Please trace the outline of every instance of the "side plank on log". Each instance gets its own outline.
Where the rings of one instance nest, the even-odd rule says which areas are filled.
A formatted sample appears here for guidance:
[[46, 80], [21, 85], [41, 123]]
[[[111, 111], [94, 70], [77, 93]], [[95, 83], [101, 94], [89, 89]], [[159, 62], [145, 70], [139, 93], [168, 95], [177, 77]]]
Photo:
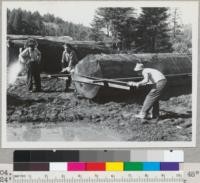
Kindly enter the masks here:
[[[80, 94], [87, 98], [91, 99], [96, 97], [100, 91], [100, 90], [107, 82], [107, 86], [117, 88], [126, 89], [122, 87], [127, 87], [124, 81], [137, 81], [143, 79], [133, 70], [136, 64], [136, 63], [140, 62], [144, 64], [144, 67], [154, 68], [161, 71], [167, 77], [168, 81], [168, 85], [177, 85], [191, 85], [191, 81], [192, 65], [190, 57], [188, 55], [178, 54], [166, 53], [164, 54], [111, 54], [89, 55], [84, 58], [76, 65], [72, 79], [74, 80], [76, 89]], [[94, 80], [92, 82], [88, 82], [88, 79]], [[82, 76], [86, 76], [85, 78]], [[120, 85], [121, 87], [117, 87]]]

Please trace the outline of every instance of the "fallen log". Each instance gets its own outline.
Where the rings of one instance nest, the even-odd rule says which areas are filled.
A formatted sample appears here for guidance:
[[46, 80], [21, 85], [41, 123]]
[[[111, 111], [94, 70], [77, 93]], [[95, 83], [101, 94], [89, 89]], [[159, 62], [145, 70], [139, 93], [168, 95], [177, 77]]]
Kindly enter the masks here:
[[98, 86], [98, 80], [102, 82], [106, 80], [113, 79], [120, 81], [137, 81], [143, 79], [138, 74], [138, 73], [133, 70], [137, 62], [142, 62], [145, 67], [155, 68], [161, 71], [167, 77], [168, 81], [168, 86], [177, 86], [184, 85], [187, 87], [191, 87], [191, 81], [192, 65], [190, 57], [187, 55], [174, 54], [170, 53], [164, 54], [109, 54], [89, 55], [82, 59], [76, 66], [74, 72], [73, 81], [80, 81], [80, 76], [86, 76], [94, 79], [93, 84], [88, 84], [86, 79], [82, 82], [75, 82], [75, 86], [77, 91], [82, 95], [87, 98], [91, 99], [96, 97], [99, 93], [102, 86]]
[[79, 60], [80, 60], [86, 56], [86, 55], [91, 54], [110, 53], [110, 48], [105, 45], [105, 44], [101, 42], [87, 41], [75, 41], [54, 36], [43, 36], [45, 37], [40, 36], [18, 35], [7, 35], [7, 39], [9, 43], [8, 52], [9, 57], [7, 62], [8, 64], [13, 62], [17, 60], [18, 58], [19, 52], [19, 48], [23, 48], [25, 43], [28, 38], [33, 38], [37, 40], [38, 44], [38, 49], [41, 51], [42, 55], [42, 62], [41, 60], [42, 71], [44, 71], [48, 73], [57, 73], [62, 70], [61, 69], [61, 61], [63, 49], [63, 43], [67, 43], [71, 44], [75, 51]]

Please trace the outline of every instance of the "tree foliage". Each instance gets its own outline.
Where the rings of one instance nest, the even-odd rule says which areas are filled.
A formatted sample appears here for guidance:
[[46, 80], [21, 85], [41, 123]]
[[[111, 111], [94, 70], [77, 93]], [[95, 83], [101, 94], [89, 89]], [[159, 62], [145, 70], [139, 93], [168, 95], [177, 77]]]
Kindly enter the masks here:
[[79, 24], [75, 24], [71, 22], [65, 21], [60, 18], [48, 13], [42, 16], [37, 11], [32, 13], [31, 12], [20, 9], [7, 10], [7, 30], [8, 34], [36, 35], [55, 36], [67, 36], [71, 37], [75, 40], [85, 40], [104, 41], [110, 43], [118, 50], [128, 50], [136, 52], [151, 53], [176, 52], [181, 53], [190, 53], [192, 46], [192, 28], [188, 25], [182, 25], [178, 8], [171, 8], [171, 9], [163, 7], [147, 8], [141, 8], [142, 12], [136, 15], [136, 9], [125, 7], [103, 7], [101, 8], [97, 8], [91, 24], [91, 28]]
[[134, 34], [135, 30], [136, 20], [133, 8], [120, 8], [116, 7], [118, 8], [97, 8], [95, 16], [93, 20], [92, 29], [96, 31], [97, 36], [103, 28], [104, 29], [107, 36], [112, 38], [113, 41], [117, 41], [122, 43], [124, 49], [130, 47], [130, 43], [134, 40]]
[[136, 47], [138, 51], [145, 52], [149, 52], [153, 53], [160, 52], [172, 52], [170, 40], [168, 22], [167, 24], [168, 15], [167, 13], [168, 9], [166, 8], [142, 8], [142, 12], [139, 18], [138, 19], [138, 26], [136, 43]]
[[192, 53], [192, 26], [189, 24], [185, 25], [183, 25], [180, 33], [176, 35], [175, 39], [173, 36], [172, 42], [173, 52], [177, 53], [181, 53], [190, 54]]
[[102, 21], [96, 16], [94, 16], [94, 18], [91, 24], [91, 28], [92, 26], [91, 30], [90, 39], [94, 40], [95, 41], [103, 41], [105, 36], [106, 36], [102, 30], [101, 31], [102, 27]]
[[192, 51], [192, 26], [189, 24], [185, 24], [187, 25], [182, 24], [181, 15], [180, 17], [181, 13], [180, 10], [177, 8], [171, 8], [170, 13], [170, 18], [169, 16], [171, 32], [170, 33], [171, 40], [173, 51], [173, 52], [178, 53], [186, 53], [190, 54]]
[[27, 11], [19, 9], [13, 9], [12, 11], [8, 9], [7, 12], [7, 30], [8, 34], [27, 35], [35, 35], [56, 36], [69, 36], [76, 40], [88, 40], [89, 38], [90, 32], [90, 28], [84, 26], [80, 24], [73, 24], [73, 23], [62, 20], [62, 19], [51, 14], [46, 14], [42, 16], [37, 11], [32, 13], [29, 11]]
[[172, 38], [173, 38], [175, 39], [177, 35], [179, 35], [181, 32], [182, 24], [181, 26], [180, 19], [181, 21], [180, 17], [180, 13], [178, 8], [172, 8], [171, 11], [169, 19], [170, 19], [171, 25]]

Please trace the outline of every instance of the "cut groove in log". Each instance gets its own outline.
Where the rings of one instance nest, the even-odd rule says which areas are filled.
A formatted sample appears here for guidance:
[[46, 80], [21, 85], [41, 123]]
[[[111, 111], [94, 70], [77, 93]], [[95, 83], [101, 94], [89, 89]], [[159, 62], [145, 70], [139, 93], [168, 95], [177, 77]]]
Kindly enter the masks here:
[[[168, 85], [191, 85], [191, 77], [189, 76], [192, 72], [192, 66], [190, 57], [186, 55], [174, 54], [170, 53], [166, 54], [113, 54], [105, 55], [107, 54], [93, 55], [89, 55], [84, 58], [76, 65], [73, 78], [75, 81], [79, 81], [83, 79], [83, 77], [80, 78], [79, 76], [84, 76], [93, 77], [100, 80], [104, 78], [107, 79], [114, 79], [118, 78], [119, 81], [136, 81], [141, 80], [141, 76], [137, 75], [139, 74], [133, 70], [137, 62], [140, 62], [144, 64], [144, 67], [154, 68], [160, 70], [167, 77], [168, 81]], [[87, 78], [83, 83], [79, 82], [75, 82], [75, 86], [77, 91], [82, 95], [87, 98], [91, 99], [96, 97], [100, 91], [100, 86], [92, 84], [87, 84]]]

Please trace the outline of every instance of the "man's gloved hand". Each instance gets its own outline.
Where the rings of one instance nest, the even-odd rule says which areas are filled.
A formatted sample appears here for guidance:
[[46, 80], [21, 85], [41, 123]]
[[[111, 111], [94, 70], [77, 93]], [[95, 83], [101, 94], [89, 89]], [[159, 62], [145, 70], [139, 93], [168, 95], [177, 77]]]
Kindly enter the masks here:
[[63, 73], [67, 71], [67, 68], [63, 68], [61, 71], [61, 73]]
[[70, 73], [74, 73], [74, 69], [72, 69], [71, 68]]
[[131, 81], [127, 83], [129, 84], [127, 85], [131, 86], [135, 86], [136, 83]]
[[61, 60], [61, 63], [64, 64], [66, 62], [63, 60]]
[[71, 72], [72, 69], [69, 67], [65, 67], [67, 68], [63, 68], [61, 72]]
[[72, 68], [70, 67], [68, 67], [66, 68], [68, 72], [71, 72]]
[[139, 83], [137, 82], [133, 82], [132, 81], [128, 82], [129, 87], [130, 86], [134, 86], [139, 87]]
[[18, 58], [18, 62], [21, 64], [25, 64], [25, 60], [19, 59]]

